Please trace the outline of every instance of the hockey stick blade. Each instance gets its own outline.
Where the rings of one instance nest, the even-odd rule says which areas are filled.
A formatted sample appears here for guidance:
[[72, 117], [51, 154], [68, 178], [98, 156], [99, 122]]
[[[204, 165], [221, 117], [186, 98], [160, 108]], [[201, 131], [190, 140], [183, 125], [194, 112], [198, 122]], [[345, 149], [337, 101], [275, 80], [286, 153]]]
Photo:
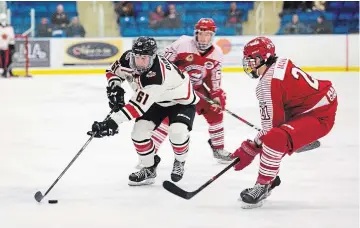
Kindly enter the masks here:
[[188, 200], [192, 198], [196, 193], [197, 192], [188, 192], [182, 189], [173, 183], [169, 181], [164, 181], [163, 183], [163, 187], [168, 191], [180, 197]]
[[39, 191], [35, 193], [34, 197], [37, 202], [42, 202], [40, 201], [44, 198], [42, 193]]
[[217, 174], [210, 179], [196, 190], [191, 192], [188, 192], [182, 189], [173, 183], [169, 181], [164, 181], [163, 183], [163, 187], [168, 191], [184, 199], [190, 200], [188, 199], [190, 199], [201, 191], [209, 185], [223, 174], [240, 161], [240, 158], [236, 158], [225, 168]]
[[309, 144], [304, 146], [296, 151], [298, 153], [299, 153], [315, 149], [320, 147], [321, 145], [320, 141], [317, 140]]

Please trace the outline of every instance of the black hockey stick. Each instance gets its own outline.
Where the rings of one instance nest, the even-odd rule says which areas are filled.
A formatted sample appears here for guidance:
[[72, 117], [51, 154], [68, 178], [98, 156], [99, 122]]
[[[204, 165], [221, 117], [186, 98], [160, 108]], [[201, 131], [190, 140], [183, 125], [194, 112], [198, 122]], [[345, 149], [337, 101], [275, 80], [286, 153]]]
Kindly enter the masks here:
[[209, 185], [219, 177], [223, 174], [240, 161], [240, 158], [235, 158], [237, 159], [233, 160], [231, 164], [230, 164], [220, 172], [210, 179], [196, 190], [191, 192], [186, 191], [182, 189], [173, 183], [169, 181], [164, 181], [163, 183], [163, 187], [168, 191], [182, 198], [189, 200]]
[[[224, 111], [236, 118], [238, 119], [249, 126], [259, 131], [262, 130], [258, 127], [257, 127], [253, 124], [247, 121], [234, 113], [227, 109], [224, 109]], [[202, 94], [196, 91], [196, 92], [198, 96], [206, 101], [211, 104], [217, 104], [216, 102]]]
[[[65, 173], [75, 161], [85, 149], [95, 136], [95, 132], [86, 142], [83, 146], [71, 161], [59, 176], [48, 189], [45, 193], [46, 194], [42, 194], [41, 191], [37, 191], [34, 196], [34, 197], [37, 202], [41, 202], [41, 201], [51, 190]], [[107, 116], [104, 121], [110, 118], [110, 115], [115, 111], [111, 110], [109, 114]]]
[[[320, 141], [316, 140], [316, 141], [304, 146], [296, 151], [296, 153], [298, 153], [314, 149], [318, 148], [321, 144]], [[257, 130], [258, 131], [262, 130], [251, 123], [242, 118], [234, 113], [227, 109], [224, 109], [225, 112], [238, 119], [249, 126]], [[211, 104], [217, 104], [217, 102], [216, 102], [202, 94], [198, 92], [196, 92], [198, 96], [206, 101]]]

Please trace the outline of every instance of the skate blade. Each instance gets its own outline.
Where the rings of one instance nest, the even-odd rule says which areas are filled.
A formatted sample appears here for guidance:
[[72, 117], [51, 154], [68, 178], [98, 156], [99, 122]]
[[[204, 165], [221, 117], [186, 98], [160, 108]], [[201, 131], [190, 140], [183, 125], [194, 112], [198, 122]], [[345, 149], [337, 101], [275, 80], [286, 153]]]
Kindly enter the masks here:
[[129, 180], [128, 185], [131, 186], [139, 186], [146, 185], [150, 185], [155, 183], [155, 178], [150, 178], [143, 181], [139, 182], [136, 182]]
[[251, 204], [243, 202], [240, 198], [239, 200], [241, 203], [241, 208], [244, 209], [253, 209], [257, 208], [262, 207], [264, 202], [263, 201], [262, 199], [260, 202], [259, 202], [255, 204]]

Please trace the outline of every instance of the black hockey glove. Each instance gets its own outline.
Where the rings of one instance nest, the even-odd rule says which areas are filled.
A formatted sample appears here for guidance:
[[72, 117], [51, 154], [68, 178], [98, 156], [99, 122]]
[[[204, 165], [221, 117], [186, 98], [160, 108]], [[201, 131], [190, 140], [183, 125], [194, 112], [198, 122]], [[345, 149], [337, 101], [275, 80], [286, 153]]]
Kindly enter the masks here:
[[124, 100], [124, 96], [125, 92], [123, 88], [117, 85], [112, 87], [108, 86], [107, 89], [107, 94], [109, 101], [109, 107], [116, 112], [118, 112], [125, 104]]
[[118, 133], [118, 126], [116, 122], [110, 118], [111, 119], [105, 120], [107, 121], [99, 122], [95, 121], [92, 126], [92, 131], [88, 131], [87, 134], [91, 136], [92, 136], [94, 133], [96, 138], [101, 138], [105, 136], [112, 136]]

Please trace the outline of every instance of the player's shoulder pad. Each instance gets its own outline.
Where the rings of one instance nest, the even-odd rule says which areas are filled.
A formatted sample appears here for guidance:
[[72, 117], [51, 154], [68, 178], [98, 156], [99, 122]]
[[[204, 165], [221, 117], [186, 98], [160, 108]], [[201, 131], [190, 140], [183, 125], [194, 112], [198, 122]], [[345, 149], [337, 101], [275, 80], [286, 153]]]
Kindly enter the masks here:
[[126, 68], [130, 68], [130, 60], [131, 50], [127, 50], [127, 51], [123, 53], [119, 60], [119, 62], [121, 66]]
[[188, 47], [192, 41], [192, 37], [185, 35], [183, 35], [180, 37], [171, 44], [170, 47], [171, 47], [176, 50], [180, 49], [179, 48], [183, 49]]
[[273, 78], [275, 79], [284, 80], [285, 74], [286, 76], [286, 71], [288, 67], [289, 63], [291, 63], [291, 62], [288, 58], [278, 57], [278, 58], [275, 63], [274, 68]]
[[175, 42], [180, 44], [181, 43], [186, 43], [192, 40], [193, 38], [193, 37], [185, 35], [183, 35], [179, 37]]
[[165, 63], [158, 58], [162, 58], [168, 62], [164, 57], [157, 55], [152, 66], [149, 71], [146, 72], [140, 75], [140, 82], [142, 87], [145, 87], [151, 85], [162, 85], [164, 81], [165, 75], [165, 71], [164, 66], [161, 66]]
[[133, 70], [130, 67], [130, 58], [131, 50], [128, 50], [122, 54], [120, 58], [113, 63], [110, 68], [106, 69], [106, 73], [107, 72], [117, 73], [115, 72], [120, 68], [123, 70], [121, 71], [126, 71], [130, 72]]

